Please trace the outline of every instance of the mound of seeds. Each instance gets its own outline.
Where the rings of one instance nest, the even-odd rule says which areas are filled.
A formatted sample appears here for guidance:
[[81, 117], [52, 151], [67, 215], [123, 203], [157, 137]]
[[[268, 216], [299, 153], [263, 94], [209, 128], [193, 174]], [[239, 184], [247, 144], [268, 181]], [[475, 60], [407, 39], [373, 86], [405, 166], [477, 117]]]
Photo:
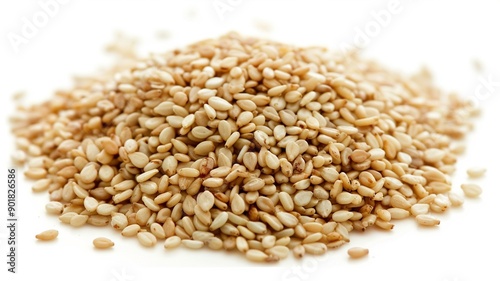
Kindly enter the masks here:
[[372, 226], [388, 230], [393, 229], [393, 220], [414, 216], [421, 225], [434, 226], [440, 222], [429, 213], [438, 213], [463, 202], [462, 197], [451, 192], [450, 175], [462, 146], [453, 146], [452, 140], [463, 137], [471, 128], [468, 118], [476, 112], [469, 103], [454, 95], [445, 95], [433, 85], [430, 77], [425, 71], [413, 77], [406, 77], [352, 54], [340, 55], [318, 47], [300, 48], [270, 41], [230, 34], [220, 38], [205, 40], [184, 48], [142, 59], [129, 57], [130, 64], [120, 65], [105, 73], [78, 81], [74, 89], [58, 92], [50, 101], [31, 106], [20, 106], [12, 125], [20, 151], [15, 154], [15, 161], [28, 163], [25, 176], [35, 180], [33, 191], [48, 191], [52, 202], [47, 205], [47, 212], [60, 215], [61, 222], [77, 226], [88, 224], [99, 226], [110, 225], [127, 237], [136, 237], [143, 246], [153, 246], [159, 241], [164, 241], [166, 250], [177, 247], [222, 249], [242, 251], [251, 261], [275, 261], [287, 257], [290, 251], [298, 258], [308, 254], [322, 254], [349, 241], [349, 231], [362, 231]]

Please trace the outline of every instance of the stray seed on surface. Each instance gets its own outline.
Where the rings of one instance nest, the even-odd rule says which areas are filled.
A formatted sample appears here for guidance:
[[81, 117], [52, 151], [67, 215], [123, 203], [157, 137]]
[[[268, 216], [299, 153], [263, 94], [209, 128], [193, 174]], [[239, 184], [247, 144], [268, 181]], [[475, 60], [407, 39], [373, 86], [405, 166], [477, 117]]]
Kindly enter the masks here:
[[58, 231], [53, 229], [49, 230], [47, 230], [40, 233], [35, 236], [37, 240], [47, 241], [55, 239], [58, 235]]
[[114, 242], [107, 238], [103, 237], [98, 237], [93, 240], [93, 244], [95, 248], [101, 249], [105, 249], [110, 248], [114, 246]]
[[482, 193], [482, 189], [479, 185], [475, 184], [462, 184], [461, 187], [464, 193], [467, 197], [473, 198], [477, 197]]
[[421, 215], [417, 215], [416, 218], [417, 222], [421, 225], [426, 226], [436, 226], [440, 224], [440, 220], [430, 215], [427, 215], [423, 214]]
[[369, 250], [365, 248], [357, 247], [353, 247], [348, 250], [348, 254], [350, 257], [355, 259], [363, 257], [368, 255], [369, 254]]
[[486, 172], [486, 168], [482, 167], [474, 167], [467, 169], [467, 173], [469, 177], [474, 178], [478, 178], [483, 176]]

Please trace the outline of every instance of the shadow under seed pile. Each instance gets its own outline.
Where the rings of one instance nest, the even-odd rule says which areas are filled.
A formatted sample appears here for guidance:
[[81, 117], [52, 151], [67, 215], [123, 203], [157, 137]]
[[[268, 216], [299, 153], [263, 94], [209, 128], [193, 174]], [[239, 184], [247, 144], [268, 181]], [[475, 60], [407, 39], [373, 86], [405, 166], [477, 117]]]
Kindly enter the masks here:
[[127, 237], [136, 237], [143, 246], [153, 246], [160, 240], [165, 240], [165, 249], [177, 247], [241, 250], [251, 261], [275, 261], [285, 258], [291, 251], [297, 258], [307, 254], [322, 254], [349, 241], [349, 232], [375, 226], [388, 230], [393, 228], [393, 220], [414, 216], [420, 224], [432, 226], [440, 222], [428, 213], [442, 212], [452, 205], [460, 205], [464, 200], [452, 192], [450, 179], [459, 149], [450, 149], [451, 139], [463, 137], [471, 127], [467, 120], [475, 111], [468, 103], [453, 95], [446, 95], [436, 88], [426, 73], [407, 78], [354, 55], [342, 56], [321, 48], [301, 48], [264, 40], [229, 34], [219, 38], [202, 41], [181, 49], [137, 60], [129, 67], [118, 67], [106, 74], [81, 81], [71, 91], [60, 91], [48, 102], [19, 109], [20, 115], [13, 119], [13, 131], [17, 138], [19, 163], [28, 158], [27, 177], [36, 180], [33, 191], [48, 191], [52, 202], [47, 205], [47, 212], [59, 215], [62, 222], [77, 226], [85, 224], [112, 226]]

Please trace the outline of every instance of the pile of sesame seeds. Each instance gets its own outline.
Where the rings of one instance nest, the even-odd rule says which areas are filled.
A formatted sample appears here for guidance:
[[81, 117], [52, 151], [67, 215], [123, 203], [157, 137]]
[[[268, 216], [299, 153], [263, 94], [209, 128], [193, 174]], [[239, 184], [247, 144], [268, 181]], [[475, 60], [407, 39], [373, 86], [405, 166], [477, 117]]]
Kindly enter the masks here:
[[[338, 54], [319, 47], [302, 48], [231, 33], [216, 39], [208, 39], [177, 50], [144, 58], [132, 58], [130, 63], [112, 68], [109, 72], [78, 82], [72, 90], [58, 91], [50, 101], [30, 106], [20, 106], [12, 124], [18, 150], [12, 159], [19, 164], [28, 163], [24, 176], [37, 181], [32, 185], [35, 192], [49, 191], [50, 201], [46, 206], [47, 213], [58, 215], [61, 222], [77, 227], [87, 224], [98, 226], [110, 225], [126, 237], [137, 237], [140, 244], [150, 248], [162, 240], [166, 250], [181, 246], [243, 252], [249, 260], [273, 262], [287, 257], [290, 252], [296, 257], [320, 254], [349, 242], [349, 233], [373, 227], [390, 230], [395, 220], [413, 217], [423, 226], [436, 226], [441, 222], [433, 215], [463, 203], [462, 197], [452, 191], [451, 175], [458, 155], [465, 148], [455, 142], [471, 129], [470, 117], [477, 112], [470, 103], [455, 95], [445, 94], [433, 85], [431, 77], [425, 72], [407, 77], [353, 54]], [[463, 184], [462, 188], [466, 196], [478, 196], [482, 189], [474, 184]], [[115, 242], [100, 236], [93, 241], [96, 248], [112, 248]], [[354, 248], [349, 253], [353, 258], [368, 255], [368, 249]], [[58, 232], [52, 229], [39, 235], [43, 240], [55, 239]], [[474, 178], [484, 174], [483, 168], [475, 168], [468, 173]]]

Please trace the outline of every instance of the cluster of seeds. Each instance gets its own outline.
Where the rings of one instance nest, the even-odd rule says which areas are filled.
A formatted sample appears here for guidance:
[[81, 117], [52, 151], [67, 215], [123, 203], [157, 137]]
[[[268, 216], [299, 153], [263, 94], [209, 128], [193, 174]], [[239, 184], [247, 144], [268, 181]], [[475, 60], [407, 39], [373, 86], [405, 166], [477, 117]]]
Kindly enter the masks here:
[[[465, 135], [470, 129], [468, 118], [477, 111], [455, 95], [445, 95], [433, 85], [426, 71], [410, 78], [389, 71], [376, 63], [358, 58], [355, 54], [339, 55], [320, 47], [300, 48], [265, 40], [229, 34], [217, 39], [207, 40], [163, 54], [155, 54], [145, 59], [133, 58], [131, 65], [118, 67], [98, 77], [80, 80], [72, 91], [59, 91], [49, 102], [31, 106], [21, 106], [12, 121], [18, 149], [14, 157], [17, 162], [29, 164], [24, 176], [35, 180], [33, 191], [49, 191], [51, 202], [45, 207], [49, 213], [59, 215], [60, 221], [77, 227], [86, 224], [98, 226], [110, 225], [126, 237], [136, 237], [142, 245], [150, 247], [163, 240], [166, 250], [177, 247], [221, 249], [240, 251], [253, 261], [277, 261], [290, 255], [322, 254], [349, 241], [349, 231], [362, 231], [372, 226], [387, 230], [393, 229], [393, 221], [413, 216], [421, 225], [438, 225], [439, 221], [430, 215], [463, 203], [461, 196], [451, 192], [450, 174], [463, 147], [451, 141]], [[104, 238], [94, 240], [96, 248], [112, 247], [114, 243]], [[356, 248], [348, 253], [353, 257], [365, 256], [369, 250]], [[466, 187], [466, 194], [476, 192], [474, 188]]]

